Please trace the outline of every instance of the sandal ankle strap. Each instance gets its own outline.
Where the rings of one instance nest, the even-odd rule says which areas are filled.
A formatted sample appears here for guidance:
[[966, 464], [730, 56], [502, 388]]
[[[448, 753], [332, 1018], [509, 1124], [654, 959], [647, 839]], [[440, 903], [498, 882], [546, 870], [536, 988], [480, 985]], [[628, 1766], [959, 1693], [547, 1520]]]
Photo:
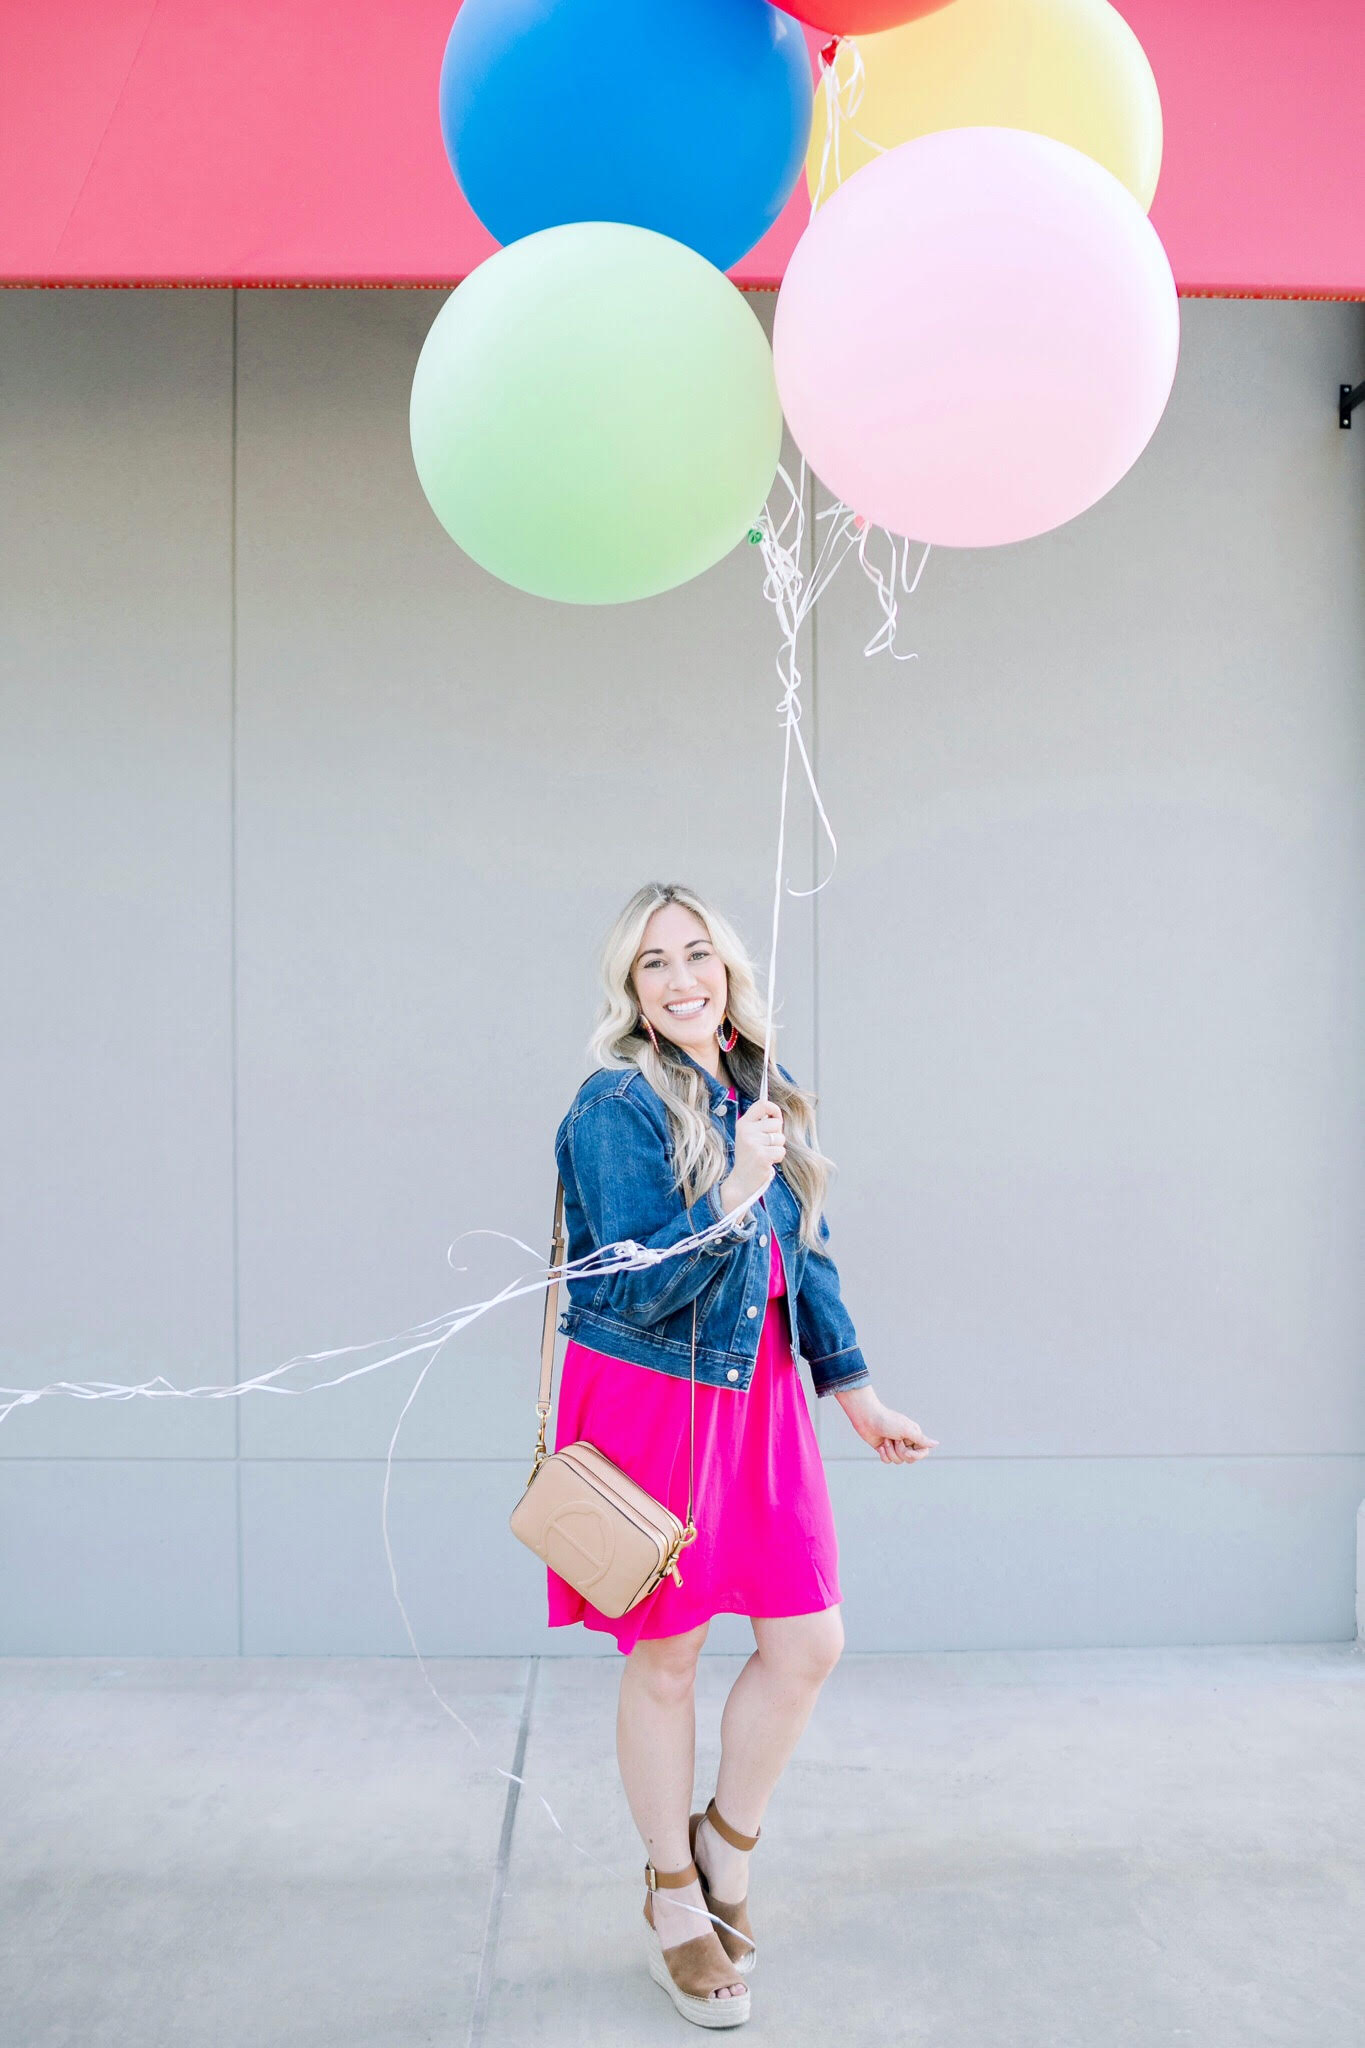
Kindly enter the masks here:
[[679, 1888], [697, 1880], [699, 1875], [695, 1862], [691, 1861], [680, 1870], [669, 1872], [658, 1871], [648, 1860], [645, 1866], [646, 1882], [648, 1889], [652, 1891], [661, 1888]]
[[746, 1835], [735, 1829], [720, 1816], [713, 1796], [707, 1807], [705, 1817], [718, 1835], [736, 1849], [747, 1851], [755, 1846], [761, 1834], [761, 1827], [752, 1835]]

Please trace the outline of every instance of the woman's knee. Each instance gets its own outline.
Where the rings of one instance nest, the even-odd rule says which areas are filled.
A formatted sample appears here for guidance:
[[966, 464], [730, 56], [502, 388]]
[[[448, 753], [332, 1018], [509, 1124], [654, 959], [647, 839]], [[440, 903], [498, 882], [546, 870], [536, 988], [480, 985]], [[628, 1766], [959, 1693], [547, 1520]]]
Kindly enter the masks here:
[[694, 1685], [699, 1654], [710, 1626], [706, 1623], [693, 1630], [675, 1636], [637, 1641], [627, 1660], [633, 1674], [656, 1698], [671, 1699], [684, 1698]]
[[811, 1615], [753, 1620], [759, 1655], [770, 1669], [791, 1684], [818, 1686], [832, 1672], [844, 1649], [845, 1633], [839, 1606]]

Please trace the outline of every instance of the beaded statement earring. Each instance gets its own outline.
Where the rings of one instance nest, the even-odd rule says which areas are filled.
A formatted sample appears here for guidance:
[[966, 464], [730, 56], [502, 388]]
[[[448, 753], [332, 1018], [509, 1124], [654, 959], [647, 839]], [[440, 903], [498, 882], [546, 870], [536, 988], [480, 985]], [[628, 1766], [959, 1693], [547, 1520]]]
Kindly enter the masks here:
[[[728, 1013], [723, 1015], [722, 1022], [717, 1028], [717, 1038], [722, 1050], [728, 1052], [732, 1050], [737, 1043], [739, 1035], [738, 1030], [729, 1019]], [[730, 1031], [730, 1035], [727, 1039], [723, 1034], [727, 1025]]]

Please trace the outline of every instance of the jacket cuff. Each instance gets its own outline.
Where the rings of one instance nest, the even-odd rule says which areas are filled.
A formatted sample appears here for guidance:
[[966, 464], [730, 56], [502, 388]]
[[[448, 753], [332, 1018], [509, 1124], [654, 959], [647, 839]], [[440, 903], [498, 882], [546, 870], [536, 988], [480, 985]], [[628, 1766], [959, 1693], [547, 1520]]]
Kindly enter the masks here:
[[849, 1378], [817, 1385], [815, 1389], [818, 1398], [848, 1390], [871, 1383], [870, 1371], [865, 1370]]
[[871, 1374], [861, 1349], [856, 1345], [847, 1350], [817, 1361], [807, 1361], [810, 1367], [812, 1382], [818, 1397], [847, 1390], [870, 1383]]
[[[743, 1241], [755, 1235], [757, 1228], [756, 1210], [751, 1206], [729, 1229], [702, 1249], [722, 1255], [734, 1242]], [[708, 1188], [696, 1206], [696, 1211], [705, 1211], [705, 1225], [711, 1226], [722, 1221], [726, 1214], [720, 1196], [722, 1182], [718, 1181]]]

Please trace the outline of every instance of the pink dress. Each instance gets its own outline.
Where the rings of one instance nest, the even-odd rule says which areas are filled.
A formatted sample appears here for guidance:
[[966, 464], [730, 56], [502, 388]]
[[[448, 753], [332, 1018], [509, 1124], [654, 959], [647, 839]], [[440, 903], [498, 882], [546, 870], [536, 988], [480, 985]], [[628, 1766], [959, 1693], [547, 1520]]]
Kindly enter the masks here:
[[[822, 1610], [840, 1603], [836, 1535], [824, 1466], [792, 1347], [781, 1254], [770, 1230], [768, 1301], [753, 1375], [747, 1392], [697, 1382], [694, 1514], [698, 1537], [680, 1553], [681, 1589], [670, 1576], [620, 1619], [606, 1616], [547, 1566], [548, 1623], [552, 1628], [581, 1621], [587, 1628], [612, 1634], [624, 1655], [642, 1638], [654, 1639], [688, 1631], [719, 1612], [773, 1618]], [[690, 1380], [600, 1353], [570, 1338], [561, 1371], [553, 1449], [586, 1438], [684, 1520], [687, 1506]]]

